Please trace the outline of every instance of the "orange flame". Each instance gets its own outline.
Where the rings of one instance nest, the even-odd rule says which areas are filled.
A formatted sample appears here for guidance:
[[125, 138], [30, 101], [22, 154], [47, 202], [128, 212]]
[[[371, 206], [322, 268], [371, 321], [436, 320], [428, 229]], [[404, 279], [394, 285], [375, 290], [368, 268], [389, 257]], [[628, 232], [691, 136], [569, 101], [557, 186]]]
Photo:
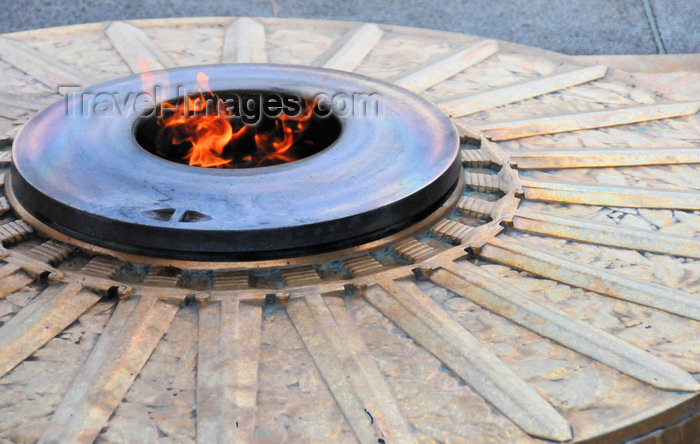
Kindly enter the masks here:
[[138, 60], [138, 67], [141, 72], [140, 76], [142, 83], [142, 90], [146, 92], [150, 91], [155, 84], [154, 74], [151, 71], [159, 68], [159, 65], [153, 60]]
[[[290, 149], [310, 125], [315, 103], [308, 105], [300, 116], [294, 118], [281, 113], [274, 121], [274, 126], [267, 125], [263, 131], [262, 125], [255, 126], [236, 123], [228, 112], [225, 103], [209, 89], [207, 74], [200, 72], [197, 77], [200, 89], [198, 94], [185, 96], [180, 104], [164, 103], [163, 108], [171, 111], [159, 121], [160, 129], [156, 139], [159, 151], [166, 152], [173, 147], [186, 143], [191, 146], [181, 158], [191, 166], [210, 167], [240, 166], [248, 167], [295, 161], [295, 156], [290, 155]], [[236, 156], [237, 149], [242, 149], [246, 142], [255, 146], [254, 154]], [[236, 166], [232, 161], [237, 156]], [[248, 146], [244, 154], [250, 151]]]

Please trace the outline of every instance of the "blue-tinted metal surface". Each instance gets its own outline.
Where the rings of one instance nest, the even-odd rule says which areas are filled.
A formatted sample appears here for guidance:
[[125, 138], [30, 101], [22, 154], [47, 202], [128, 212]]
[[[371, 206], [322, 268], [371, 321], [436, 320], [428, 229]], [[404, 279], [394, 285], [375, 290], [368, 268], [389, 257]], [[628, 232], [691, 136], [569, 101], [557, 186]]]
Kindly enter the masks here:
[[[189, 258], [256, 259], [314, 252], [356, 244], [402, 229], [435, 208], [454, 187], [461, 172], [458, 137], [450, 120], [429, 102], [405, 90], [367, 77], [336, 71], [295, 66], [246, 64], [191, 67], [153, 73], [147, 78], [133, 76], [90, 88], [90, 94], [62, 100], [37, 114], [23, 129], [13, 144], [12, 191], [25, 210], [50, 227], [77, 238], [103, 246], [134, 252]], [[320, 153], [289, 164], [249, 169], [206, 169], [170, 162], [145, 151], [135, 140], [134, 129], [140, 118], [129, 98], [147, 103], [137, 95], [145, 89], [151, 96], [154, 84], [162, 86], [155, 100], [169, 100], [197, 90], [197, 73], [206, 72], [212, 90], [258, 90], [291, 92], [311, 98], [321, 94], [359, 99], [371, 95], [377, 100], [381, 111], [338, 116], [342, 126], [339, 139]], [[206, 217], [184, 218], [186, 212]]]

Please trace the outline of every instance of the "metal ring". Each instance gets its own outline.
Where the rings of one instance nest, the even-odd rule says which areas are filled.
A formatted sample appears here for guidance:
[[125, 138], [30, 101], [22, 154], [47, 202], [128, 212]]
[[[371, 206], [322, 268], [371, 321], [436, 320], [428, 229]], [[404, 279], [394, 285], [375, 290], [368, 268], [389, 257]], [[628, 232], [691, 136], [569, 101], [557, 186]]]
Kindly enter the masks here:
[[[89, 94], [58, 102], [39, 113], [22, 129], [13, 146], [12, 191], [25, 210], [47, 226], [81, 240], [124, 251], [158, 256], [208, 260], [263, 259], [313, 253], [356, 245], [395, 232], [419, 220], [442, 203], [454, 188], [461, 173], [458, 136], [450, 120], [426, 100], [395, 86], [350, 73], [300, 66], [251, 64], [190, 67], [154, 73], [155, 78], [168, 76], [158, 99], [170, 100], [196, 88], [198, 72], [206, 72], [212, 90], [251, 90], [293, 92], [310, 98], [322, 93], [330, 97], [364, 95], [377, 98], [381, 114], [337, 116], [342, 126], [339, 138], [330, 147], [310, 157], [288, 164], [241, 170], [203, 169], [164, 160], [146, 151], [135, 141], [134, 128], [141, 115], [137, 112], [113, 113], [106, 116], [75, 111], [91, 107]], [[134, 76], [90, 88], [90, 92], [124, 100], [142, 89], [142, 78]], [[173, 210], [169, 220], [159, 220], [151, 215], [160, 210]], [[206, 216], [191, 222], [180, 216], [188, 211]]]

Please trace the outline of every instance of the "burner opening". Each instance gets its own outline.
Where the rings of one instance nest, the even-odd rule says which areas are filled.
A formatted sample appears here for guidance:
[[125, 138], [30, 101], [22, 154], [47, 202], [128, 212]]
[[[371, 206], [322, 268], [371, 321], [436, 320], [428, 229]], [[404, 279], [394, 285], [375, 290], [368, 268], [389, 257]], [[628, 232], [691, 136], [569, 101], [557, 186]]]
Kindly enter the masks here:
[[183, 97], [159, 104], [144, 114], [137, 122], [135, 128], [135, 137], [140, 146], [153, 154], [170, 161], [193, 166], [209, 168], [249, 168], [269, 166], [292, 162], [311, 156], [327, 148], [337, 140], [341, 132], [341, 121], [315, 100], [295, 94], [269, 91], [241, 91], [229, 90], [202, 93]]

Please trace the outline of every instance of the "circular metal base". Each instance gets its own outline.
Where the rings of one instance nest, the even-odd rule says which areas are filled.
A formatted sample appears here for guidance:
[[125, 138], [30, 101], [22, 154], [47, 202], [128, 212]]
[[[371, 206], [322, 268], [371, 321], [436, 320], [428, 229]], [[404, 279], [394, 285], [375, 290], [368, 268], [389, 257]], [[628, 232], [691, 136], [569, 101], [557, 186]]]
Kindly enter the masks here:
[[14, 143], [12, 174], [9, 183], [17, 200], [28, 213], [45, 225], [77, 239], [125, 252], [172, 258], [206, 260], [253, 260], [306, 255], [362, 244], [394, 233], [420, 220], [441, 205], [455, 187], [461, 172], [457, 132], [448, 118], [427, 101], [401, 88], [358, 75], [307, 67], [251, 64], [190, 67], [152, 74], [156, 87], [163, 85], [161, 93], [154, 89], [155, 102], [177, 98], [185, 91], [197, 91], [197, 73], [206, 72], [212, 90], [261, 90], [294, 93], [307, 97], [352, 98], [354, 108], [344, 115], [337, 115], [342, 128], [338, 141], [316, 155], [288, 164], [242, 170], [203, 169], [170, 162], [143, 150], [134, 139], [134, 130], [143, 114], [132, 110], [100, 113], [92, 101], [126, 98], [141, 91], [143, 78], [134, 76], [90, 88], [89, 94], [56, 103], [35, 116], [24, 128]]

